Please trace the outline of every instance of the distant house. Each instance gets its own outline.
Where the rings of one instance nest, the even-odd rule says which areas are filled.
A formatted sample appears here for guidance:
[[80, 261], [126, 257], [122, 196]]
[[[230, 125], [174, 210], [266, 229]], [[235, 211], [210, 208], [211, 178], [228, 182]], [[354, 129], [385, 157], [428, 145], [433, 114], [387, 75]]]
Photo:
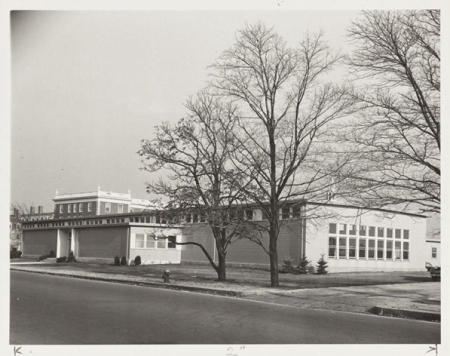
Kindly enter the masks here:
[[[184, 214], [177, 225], [167, 225], [160, 215], [161, 209], [147, 200], [133, 199], [130, 193], [124, 194], [98, 190], [93, 192], [72, 194], [57, 194], [54, 199], [55, 207], [53, 218], [43, 221], [23, 221], [23, 256], [36, 256], [48, 254], [50, 250], [56, 251], [57, 257], [66, 256], [72, 251], [80, 261], [95, 261], [111, 263], [115, 255], [125, 256], [129, 264], [138, 254], [144, 264], [157, 264], [189, 262], [208, 262], [203, 253], [197, 246], [175, 244], [190, 241], [201, 243], [213, 258], [217, 259], [214, 240], [209, 225], [196, 213]], [[365, 209], [332, 202], [319, 203], [298, 200], [288, 202], [279, 213], [282, 224], [278, 241], [278, 253], [280, 264], [284, 257], [290, 257], [297, 261], [304, 256], [314, 263], [323, 255], [328, 262], [330, 272], [373, 271], [403, 271], [424, 270], [426, 261], [436, 265], [440, 264], [440, 241], [426, 239], [426, 217], [418, 214], [379, 209]], [[227, 264], [268, 265], [268, 256], [258, 245], [246, 239], [241, 239], [228, 247]], [[256, 224], [264, 225], [266, 221], [259, 208], [249, 205], [245, 209], [245, 218]], [[313, 220], [304, 219], [307, 211], [313, 211], [322, 218]], [[262, 234], [262, 238], [266, 243], [269, 237]]]

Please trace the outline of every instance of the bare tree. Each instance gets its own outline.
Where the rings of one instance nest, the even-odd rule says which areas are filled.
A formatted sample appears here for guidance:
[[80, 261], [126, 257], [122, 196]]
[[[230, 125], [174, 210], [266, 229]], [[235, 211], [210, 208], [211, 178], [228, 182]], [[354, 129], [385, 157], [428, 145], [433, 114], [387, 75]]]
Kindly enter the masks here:
[[[330, 173], [339, 167], [339, 163], [329, 161], [330, 155], [328, 148], [320, 143], [322, 133], [330, 122], [346, 114], [346, 109], [350, 104], [350, 100], [345, 101], [343, 92], [331, 84], [323, 84], [319, 81], [340, 60], [339, 53], [333, 53], [322, 38], [322, 34], [306, 36], [297, 48], [289, 48], [284, 40], [271, 28], [259, 22], [247, 26], [237, 34], [235, 44], [223, 53], [212, 67], [211, 84], [219, 96], [226, 98], [239, 106], [240, 114], [238, 124], [240, 129], [234, 137], [240, 148], [232, 153], [235, 168], [245, 180], [247, 185], [242, 188], [251, 200], [256, 203], [267, 220], [267, 230], [269, 237], [269, 253], [272, 287], [279, 287], [277, 243], [281, 224], [280, 214], [287, 201], [293, 198], [305, 199], [324, 194], [330, 187]], [[333, 169], [325, 169], [326, 165]]]
[[247, 226], [241, 206], [246, 202], [241, 187], [236, 186], [236, 180], [239, 173], [234, 170], [229, 161], [230, 153], [236, 149], [233, 132], [237, 124], [236, 107], [230, 103], [226, 104], [204, 92], [193, 99], [188, 99], [186, 106], [189, 111], [189, 117], [180, 120], [173, 128], [167, 122], [156, 127], [155, 137], [151, 140], [143, 140], [139, 154], [143, 157], [144, 171], [157, 172], [164, 169], [169, 171], [168, 179], [148, 183], [147, 192], [165, 196], [170, 199], [160, 213], [169, 224], [180, 222], [185, 215], [194, 218], [196, 223], [203, 222], [211, 227], [218, 254], [218, 264], [216, 264], [205, 248], [200, 243], [192, 242], [176, 243], [180, 245], [195, 245], [201, 248], [210, 263], [217, 273], [220, 281], [226, 281], [226, 255], [228, 246], [236, 240], [247, 236], [251, 233]]
[[423, 10], [419, 11], [364, 11], [361, 18], [353, 23], [348, 32], [350, 38], [355, 48], [348, 61], [355, 84], [351, 97], [358, 102], [359, 114], [356, 119], [347, 122], [341, 133], [340, 139], [347, 144], [348, 152], [353, 158], [352, 171], [348, 176], [346, 187], [350, 199], [370, 207], [376, 206], [417, 207], [424, 213], [440, 213], [440, 207], [440, 12], [436, 10]]

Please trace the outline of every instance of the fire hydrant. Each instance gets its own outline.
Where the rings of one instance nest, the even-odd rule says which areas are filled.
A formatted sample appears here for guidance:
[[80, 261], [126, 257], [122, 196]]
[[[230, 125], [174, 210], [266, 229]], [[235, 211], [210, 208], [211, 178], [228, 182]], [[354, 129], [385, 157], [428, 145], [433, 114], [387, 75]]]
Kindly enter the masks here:
[[162, 278], [164, 282], [165, 283], [170, 283], [170, 270], [165, 270], [163, 274]]

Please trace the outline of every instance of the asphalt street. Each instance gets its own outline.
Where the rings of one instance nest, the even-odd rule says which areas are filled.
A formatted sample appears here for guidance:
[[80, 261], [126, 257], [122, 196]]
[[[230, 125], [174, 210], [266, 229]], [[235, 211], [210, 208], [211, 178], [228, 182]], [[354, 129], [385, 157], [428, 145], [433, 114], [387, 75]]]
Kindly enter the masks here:
[[440, 324], [427, 322], [321, 310], [311, 310], [235, 298], [111, 283], [11, 271], [10, 308], [10, 345], [93, 344], [327, 344], [440, 344]]

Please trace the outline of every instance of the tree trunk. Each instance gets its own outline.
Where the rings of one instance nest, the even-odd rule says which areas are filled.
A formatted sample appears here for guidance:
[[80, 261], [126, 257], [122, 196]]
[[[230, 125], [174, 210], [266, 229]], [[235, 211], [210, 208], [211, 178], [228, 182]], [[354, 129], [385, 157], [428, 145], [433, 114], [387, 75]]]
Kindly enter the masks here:
[[278, 232], [276, 227], [277, 223], [276, 221], [276, 217], [271, 217], [270, 227], [269, 234], [269, 253], [270, 265], [271, 287], [275, 288], [279, 287], [278, 265], [277, 242]]
[[218, 255], [219, 260], [218, 263], [218, 268], [217, 272], [218, 276], [218, 281], [226, 281], [226, 255], [219, 252]]

